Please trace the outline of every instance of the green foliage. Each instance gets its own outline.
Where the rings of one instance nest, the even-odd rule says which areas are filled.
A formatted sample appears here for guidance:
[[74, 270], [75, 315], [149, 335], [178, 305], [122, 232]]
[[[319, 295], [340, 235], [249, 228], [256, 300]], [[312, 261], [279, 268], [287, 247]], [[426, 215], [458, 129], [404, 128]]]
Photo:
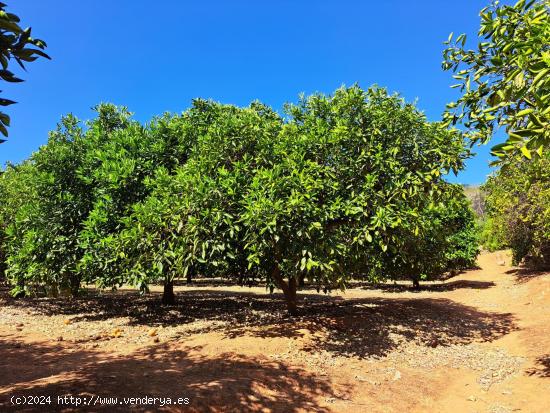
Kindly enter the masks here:
[[[112, 254], [111, 245], [121, 228], [121, 219], [130, 211], [130, 207], [148, 194], [144, 179], [153, 175], [158, 167], [164, 165], [172, 167], [180, 161], [178, 148], [185, 152], [186, 145], [178, 145], [179, 125], [168, 116], [158, 119], [146, 128], [131, 119], [128, 110], [107, 104], [97, 106], [98, 117], [88, 123], [86, 130], [74, 116], [65, 116], [56, 131], [51, 133], [48, 143], [35, 152], [28, 162], [18, 167], [10, 167], [3, 175], [1, 181], [5, 199], [2, 210], [6, 217], [1, 221], [5, 224], [4, 240], [7, 251], [8, 276], [14, 285], [25, 286], [25, 292], [45, 289], [47, 293], [55, 295], [61, 292], [77, 294], [81, 281], [96, 282], [101, 286], [121, 283], [120, 270]], [[20, 205], [16, 199], [25, 200]]]
[[446, 192], [441, 194], [437, 203], [429, 204], [420, 215], [418, 230], [412, 231], [405, 226], [399, 229], [400, 248], [383, 256], [385, 272], [383, 273], [394, 279], [410, 278], [418, 288], [420, 280], [432, 280], [448, 272], [470, 268], [475, 265], [475, 261], [479, 252], [478, 245], [478, 233], [472, 209], [460, 186], [448, 184]]
[[507, 141], [492, 148], [492, 152], [502, 161], [518, 154], [528, 158], [540, 156], [550, 145], [550, 3], [546, 0], [520, 0], [514, 6], [502, 5], [496, 2], [481, 11], [481, 27], [478, 34], [482, 39], [475, 50], [465, 48], [466, 38], [464, 34], [457, 37], [449, 36], [448, 47], [444, 52], [443, 68], [455, 72], [453, 77], [459, 81], [454, 87], [458, 87], [463, 94], [457, 101], [448, 105], [444, 118], [448, 124], [464, 123], [466, 134], [473, 142], [487, 142], [501, 125], [508, 133]]
[[[371, 279], [382, 278], [387, 274], [379, 257], [387, 252], [399, 254], [403, 245], [402, 232], [417, 234], [422, 224], [422, 211], [447, 187], [442, 175], [450, 170], [459, 170], [466, 154], [460, 135], [437, 124], [428, 123], [423, 114], [397, 96], [388, 95], [385, 90], [376, 88], [364, 91], [357, 87], [339, 89], [333, 96], [315, 95], [287, 108], [290, 120], [283, 129], [274, 150], [277, 163], [258, 172], [244, 200], [245, 208], [243, 221], [248, 229], [246, 243], [250, 251], [249, 262], [267, 273], [268, 279], [282, 289], [289, 288], [303, 275], [320, 288], [344, 287], [351, 275], [368, 275]], [[282, 278], [288, 279], [286, 287]]]
[[484, 219], [480, 220], [478, 224], [480, 228], [480, 243], [487, 251], [493, 252], [507, 248], [505, 230], [503, 227], [504, 221], [490, 217], [485, 217]]
[[166, 168], [158, 168], [154, 179], [148, 180], [148, 186], [152, 191], [148, 198], [134, 206], [133, 214], [125, 220], [125, 230], [120, 234], [118, 255], [124, 257], [125, 278], [144, 289], [152, 282], [159, 281], [170, 283], [174, 277], [198, 271], [212, 275], [224, 275], [241, 276], [247, 272], [243, 228], [239, 220], [242, 213], [242, 197], [251, 181], [251, 177], [263, 163], [272, 162], [269, 148], [274, 142], [282, 123], [280, 117], [270, 109], [257, 103], [243, 109], [232, 106], [197, 100], [191, 109], [181, 117], [186, 125], [187, 140], [192, 143], [188, 162], [179, 164], [173, 174]]
[[[20, 19], [17, 15], [5, 11], [6, 4], [0, 2], [0, 63], [3, 67], [0, 71], [0, 78], [5, 81], [10, 82], [21, 82], [22, 80], [14, 75], [12, 71], [8, 70], [10, 60], [13, 59], [18, 63], [21, 68], [25, 69], [24, 63], [35, 61], [38, 57], [51, 58], [43, 51], [46, 47], [46, 43], [39, 39], [35, 39], [31, 37], [31, 27], [23, 29], [19, 25]], [[0, 111], [0, 133], [5, 136], [8, 136], [7, 128], [10, 124], [10, 117], [6, 114]], [[0, 106], [7, 106], [15, 103], [13, 100], [0, 98]], [[0, 138], [0, 143], [5, 141]]]
[[[13, 215], [8, 219], [6, 232], [9, 255], [7, 261], [8, 267], [7, 274], [14, 284], [20, 287], [25, 286], [26, 292], [37, 287], [44, 287], [52, 294], [56, 294], [60, 291], [77, 291], [79, 286], [79, 277], [75, 270], [81, 254], [78, 245], [80, 224], [88, 212], [90, 203], [89, 188], [78, 179], [77, 171], [82, 162], [83, 153], [82, 130], [73, 116], [67, 116], [62, 121], [57, 130], [51, 133], [48, 143], [32, 156], [30, 161], [20, 167], [10, 168], [2, 175], [2, 187], [8, 194], [3, 213]], [[20, 196], [23, 201], [20, 205], [9, 205], [14, 203]]]
[[550, 156], [546, 153], [542, 157], [530, 160], [525, 158], [500, 169], [496, 174], [489, 178], [483, 189], [487, 194], [486, 201], [491, 222], [491, 236], [499, 240], [503, 237], [505, 242], [512, 249], [514, 262], [519, 263], [524, 259], [528, 265], [538, 268], [544, 268], [550, 266]]
[[442, 176], [450, 170], [459, 170], [467, 154], [459, 134], [438, 124], [430, 124], [420, 112], [397, 96], [390, 96], [382, 89], [363, 90], [353, 87], [340, 89], [332, 96], [315, 95], [287, 107], [287, 123], [263, 105], [255, 104], [243, 109], [200, 101], [191, 111], [205, 111], [208, 121], [187, 163], [178, 167], [174, 176], [161, 169], [154, 181], [151, 196], [134, 207], [134, 213], [126, 222], [127, 229], [122, 233], [121, 254], [127, 258], [128, 278], [143, 286], [154, 280], [167, 280], [199, 266], [205, 272], [264, 279], [270, 288], [282, 288], [291, 312], [295, 311], [297, 279], [304, 277], [321, 289], [342, 288], [353, 274], [367, 274], [380, 280], [385, 275], [379, 256], [387, 251], [401, 251], [403, 227], [414, 234], [423, 223], [422, 211], [440, 194], [447, 193], [447, 185]]
[[165, 115], [144, 126], [132, 120], [128, 110], [103, 103], [96, 108], [98, 116], [83, 127], [72, 115], [63, 119], [59, 129], [51, 134], [49, 142], [22, 165], [8, 168], [0, 180], [5, 207], [1, 210], [7, 251], [8, 275], [17, 292], [45, 288], [51, 295], [68, 290], [75, 295], [82, 281], [103, 287], [115, 287], [128, 283], [146, 291], [150, 283], [162, 282], [169, 294], [175, 277], [197, 273], [228, 276], [242, 283], [252, 279], [264, 281], [269, 289], [282, 288], [290, 312], [295, 312], [297, 281], [304, 278], [319, 289], [343, 288], [352, 276], [378, 280], [394, 276], [431, 277], [446, 271], [471, 265], [477, 251], [473, 228], [473, 215], [460, 187], [448, 184], [443, 177], [450, 171], [459, 171], [469, 154], [459, 133], [439, 123], [431, 123], [412, 105], [378, 87], [365, 91], [356, 86], [337, 90], [332, 96], [314, 95], [286, 107], [286, 120], [258, 101], [245, 108], [196, 99], [191, 108], [180, 116]]
[[475, 214], [466, 198], [456, 194], [451, 197], [448, 201], [443, 203], [442, 210], [440, 214], [441, 227], [433, 230], [445, 234], [445, 240], [440, 248], [445, 248], [445, 270], [448, 271], [469, 269], [475, 266], [476, 260], [479, 253], [480, 236], [478, 227], [475, 220]]
[[[0, 175], [0, 218], [1, 230], [0, 239], [2, 243], [1, 247], [3, 260], [2, 264], [4, 271], [7, 271], [8, 265], [7, 261], [9, 257], [17, 253], [28, 228], [25, 221], [17, 218], [29, 215], [33, 208], [33, 204], [31, 201], [36, 197], [34, 181], [35, 174], [35, 170], [32, 164], [28, 160], [19, 165], [8, 165], [5, 171]], [[23, 294], [25, 290], [24, 278], [22, 276], [14, 286], [14, 295]]]

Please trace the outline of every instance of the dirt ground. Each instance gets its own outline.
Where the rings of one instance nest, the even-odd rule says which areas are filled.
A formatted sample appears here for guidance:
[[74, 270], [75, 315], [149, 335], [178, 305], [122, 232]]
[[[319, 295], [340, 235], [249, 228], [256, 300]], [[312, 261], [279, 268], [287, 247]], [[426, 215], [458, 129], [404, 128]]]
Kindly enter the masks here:
[[[220, 284], [176, 288], [178, 305], [159, 308], [159, 292], [141, 297], [132, 290], [99, 293], [92, 290], [81, 299], [27, 299], [15, 301], [4, 290], [0, 296], [0, 411], [106, 411], [263, 412], [550, 412], [550, 273], [533, 273], [508, 266], [510, 258], [500, 253], [480, 255], [478, 268], [442, 282], [425, 283], [422, 292], [411, 291], [407, 285], [359, 285], [346, 291], [324, 295], [308, 289], [301, 292], [302, 315], [296, 319], [286, 319], [280, 295], [268, 295], [262, 287], [243, 288]], [[144, 404], [128, 406], [123, 397], [188, 398], [188, 404]], [[87, 397], [88, 406], [58, 404], [58, 396]], [[27, 396], [50, 396], [50, 404], [30, 405], [28, 401], [48, 401]], [[118, 397], [103, 406], [97, 397]], [[12, 405], [15, 395], [28, 404]]]

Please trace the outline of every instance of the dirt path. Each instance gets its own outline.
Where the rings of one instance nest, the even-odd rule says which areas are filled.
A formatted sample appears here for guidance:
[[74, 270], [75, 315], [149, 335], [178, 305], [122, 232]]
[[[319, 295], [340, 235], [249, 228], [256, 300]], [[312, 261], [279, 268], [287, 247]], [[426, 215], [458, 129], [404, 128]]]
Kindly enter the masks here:
[[[498, 263], [497, 254], [483, 254], [479, 260], [480, 269], [470, 271], [446, 281], [426, 284], [422, 292], [412, 292], [404, 285], [364, 286], [328, 296], [307, 290], [301, 294], [303, 314], [298, 320], [285, 319], [280, 297], [267, 295], [262, 287], [246, 288], [226, 286], [178, 287], [178, 306], [158, 308], [158, 293], [141, 298], [133, 291], [97, 294], [73, 301], [47, 299], [14, 301], [4, 293], [0, 297], [0, 411], [114, 411], [311, 412], [548, 412], [550, 408], [550, 274], [529, 274]], [[84, 406], [58, 405], [58, 395], [89, 397], [118, 397], [116, 404]], [[123, 397], [181, 397], [180, 405], [142, 405], [129, 407]], [[51, 403], [40, 406], [12, 406], [11, 396], [50, 396]]]

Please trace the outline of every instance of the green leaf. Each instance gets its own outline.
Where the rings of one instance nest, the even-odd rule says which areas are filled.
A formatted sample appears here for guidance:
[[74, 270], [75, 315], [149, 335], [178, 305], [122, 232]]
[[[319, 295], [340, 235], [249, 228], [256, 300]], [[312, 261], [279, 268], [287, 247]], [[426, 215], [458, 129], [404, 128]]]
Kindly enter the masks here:
[[520, 149], [523, 154], [526, 158], [531, 159], [531, 153], [529, 149], [528, 149], [524, 146], [520, 147]]

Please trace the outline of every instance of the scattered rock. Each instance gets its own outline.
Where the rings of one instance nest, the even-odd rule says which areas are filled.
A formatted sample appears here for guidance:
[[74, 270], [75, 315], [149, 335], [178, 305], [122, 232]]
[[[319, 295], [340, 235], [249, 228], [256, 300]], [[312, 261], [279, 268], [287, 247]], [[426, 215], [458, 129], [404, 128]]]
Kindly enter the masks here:
[[121, 329], [117, 327], [118, 328], [113, 329], [111, 333], [111, 337], [116, 338], [120, 337], [122, 333], [122, 331]]

